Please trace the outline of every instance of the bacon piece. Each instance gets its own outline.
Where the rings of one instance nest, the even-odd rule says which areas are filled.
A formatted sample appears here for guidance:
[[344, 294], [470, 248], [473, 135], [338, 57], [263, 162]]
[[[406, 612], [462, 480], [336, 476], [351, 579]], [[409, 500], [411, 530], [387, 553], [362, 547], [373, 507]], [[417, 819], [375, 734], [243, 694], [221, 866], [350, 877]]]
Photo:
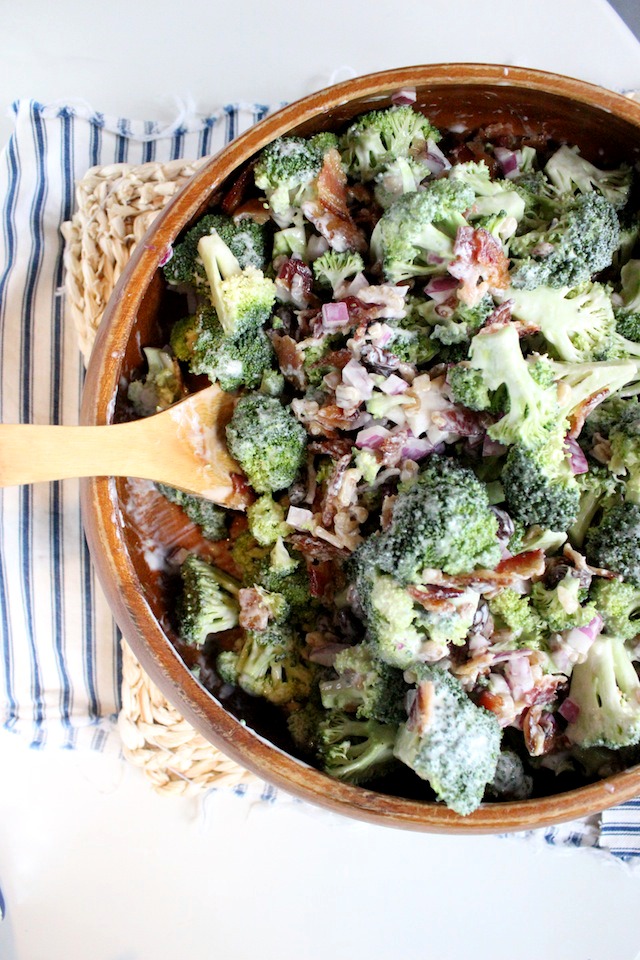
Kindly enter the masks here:
[[577, 438], [582, 430], [586, 419], [597, 405], [606, 399], [610, 391], [607, 389], [603, 389], [587, 398], [573, 410], [569, 418], [570, 429], [567, 435], [571, 438]]
[[304, 390], [306, 386], [306, 377], [303, 365], [304, 358], [302, 350], [293, 338], [288, 335], [283, 336], [272, 331], [269, 335], [277, 357], [280, 369], [285, 378], [299, 389]]
[[449, 267], [449, 273], [463, 282], [457, 296], [466, 304], [472, 306], [478, 303], [487, 292], [499, 292], [507, 288], [509, 284], [508, 268], [509, 262], [499, 241], [484, 228], [475, 229], [469, 226], [458, 227], [454, 248], [456, 258]]
[[255, 587], [240, 589], [238, 596], [240, 606], [239, 621], [240, 626], [247, 630], [252, 630], [261, 631], [267, 628], [269, 617], [269, 610], [259, 592]]
[[271, 213], [264, 201], [259, 198], [252, 198], [243, 202], [233, 211], [233, 220], [237, 223], [245, 219], [249, 219], [261, 225], [263, 225], [271, 220]]
[[339, 548], [333, 544], [312, 535], [303, 533], [295, 533], [287, 538], [287, 543], [304, 556], [322, 562], [337, 559], [343, 559], [347, 558], [349, 554], [346, 550]]
[[464, 594], [464, 590], [460, 588], [442, 585], [412, 586], [407, 587], [407, 593], [427, 611], [444, 614], [447, 613], [454, 613], [457, 609], [455, 604], [451, 602], [453, 598], [459, 597]]
[[347, 179], [338, 150], [333, 148], [326, 152], [322, 168], [316, 182], [317, 195], [316, 199], [304, 202], [302, 206], [303, 213], [314, 225], [320, 234], [326, 238], [332, 248], [338, 252], [351, 251], [363, 252], [368, 248], [365, 236], [353, 221], [347, 205]]
[[481, 692], [476, 701], [478, 706], [480, 706], [500, 716], [504, 703], [503, 698], [485, 689]]
[[353, 442], [343, 438], [335, 438], [324, 440], [312, 441], [308, 444], [307, 449], [310, 453], [315, 454], [328, 455], [333, 459], [337, 459], [351, 453]]
[[515, 585], [518, 581], [543, 576], [545, 571], [545, 555], [543, 550], [529, 551], [501, 560], [494, 570], [479, 569], [469, 573], [454, 575], [447, 575], [438, 570], [423, 571], [423, 582], [430, 584], [443, 584], [458, 587], [478, 587], [493, 590], [501, 589]]
[[243, 202], [254, 182], [254, 169], [257, 158], [248, 163], [247, 165], [225, 194], [221, 202], [221, 207], [223, 212], [228, 215], [233, 215]]
[[255, 502], [256, 498], [256, 494], [255, 493], [249, 484], [245, 476], [237, 473], [231, 473], [230, 475], [233, 491], [235, 495], [249, 505]]

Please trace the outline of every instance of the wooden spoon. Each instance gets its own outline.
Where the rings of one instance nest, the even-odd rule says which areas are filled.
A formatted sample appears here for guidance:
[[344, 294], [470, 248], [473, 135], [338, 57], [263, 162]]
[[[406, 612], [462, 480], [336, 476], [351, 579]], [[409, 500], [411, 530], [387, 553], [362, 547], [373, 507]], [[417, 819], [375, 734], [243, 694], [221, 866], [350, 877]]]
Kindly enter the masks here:
[[213, 384], [155, 415], [134, 421], [102, 426], [76, 426], [17, 424], [0, 424], [0, 487], [77, 477], [102, 476], [132, 477], [156, 481], [202, 496], [226, 507], [243, 510], [251, 499], [246, 483], [234, 484], [232, 474], [242, 475], [241, 469], [228, 453], [223, 429], [233, 413], [234, 397]]

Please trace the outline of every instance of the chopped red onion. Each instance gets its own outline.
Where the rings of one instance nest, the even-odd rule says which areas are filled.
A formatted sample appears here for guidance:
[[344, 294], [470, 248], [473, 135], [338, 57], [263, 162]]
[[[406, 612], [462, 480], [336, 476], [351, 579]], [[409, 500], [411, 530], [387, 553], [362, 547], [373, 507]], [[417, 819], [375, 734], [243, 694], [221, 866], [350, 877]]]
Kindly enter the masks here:
[[401, 457], [417, 461], [434, 452], [435, 448], [434, 444], [426, 438], [417, 438], [410, 435], [402, 448]]
[[345, 365], [342, 371], [342, 379], [343, 383], [356, 389], [361, 400], [366, 400], [370, 398], [372, 394], [374, 385], [366, 369], [353, 358]]
[[493, 440], [485, 433], [482, 443], [482, 457], [499, 456], [506, 452], [506, 447], [497, 441]]
[[397, 395], [403, 393], [408, 389], [409, 385], [406, 381], [392, 373], [385, 380], [380, 386], [380, 390], [387, 395]]
[[522, 700], [525, 694], [534, 688], [534, 682], [529, 659], [526, 657], [512, 657], [507, 662], [505, 666], [505, 675], [510, 687], [512, 695], [515, 701]]
[[174, 251], [173, 252], [173, 247], [169, 244], [163, 251], [159, 260], [159, 266], [163, 267], [172, 259]]
[[512, 151], [503, 147], [496, 147], [494, 153], [502, 169], [505, 179], [510, 179], [518, 176], [520, 169], [520, 165], [522, 156], [520, 151]]
[[359, 272], [349, 283], [345, 283], [339, 288], [341, 295], [345, 297], [350, 296], [356, 297], [361, 290], [369, 286], [369, 282], [363, 273]]
[[579, 717], [580, 709], [579, 705], [574, 701], [567, 697], [563, 702], [558, 709], [558, 713], [569, 723], [575, 723]]
[[391, 100], [394, 105], [409, 105], [415, 103], [417, 95], [415, 87], [403, 87], [392, 95]]
[[375, 425], [370, 427], [365, 428], [358, 433], [355, 440], [355, 444], [358, 449], [378, 449], [382, 444], [390, 435], [390, 431], [384, 427]]
[[454, 277], [450, 275], [438, 277], [433, 277], [424, 288], [424, 292], [435, 301], [439, 304], [443, 303], [448, 300], [459, 285], [459, 281]]
[[602, 617], [598, 614], [586, 626], [578, 628], [573, 628], [563, 633], [563, 639], [565, 644], [581, 657], [585, 657], [596, 638], [603, 629], [604, 623]]
[[327, 328], [333, 328], [343, 326], [349, 324], [349, 311], [346, 303], [342, 301], [323, 304], [322, 309], [322, 315], [323, 325]]
[[427, 151], [424, 160], [425, 164], [432, 174], [436, 176], [451, 168], [451, 164], [440, 149], [433, 140], [427, 140]]
[[573, 475], [588, 473], [588, 462], [584, 453], [575, 438], [566, 436], [564, 443], [569, 455], [570, 464]]
[[393, 329], [387, 324], [383, 322], [376, 322], [369, 327], [367, 332], [371, 343], [376, 347], [385, 347], [393, 337]]
[[325, 237], [317, 235], [311, 235], [307, 244], [307, 254], [310, 261], [315, 260], [329, 249], [329, 244]]

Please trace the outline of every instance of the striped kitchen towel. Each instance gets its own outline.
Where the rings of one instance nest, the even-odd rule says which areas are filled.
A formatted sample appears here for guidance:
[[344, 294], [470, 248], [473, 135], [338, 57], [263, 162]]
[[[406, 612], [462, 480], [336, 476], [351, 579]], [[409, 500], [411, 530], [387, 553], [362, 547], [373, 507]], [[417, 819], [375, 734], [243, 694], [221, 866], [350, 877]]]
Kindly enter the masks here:
[[[169, 126], [106, 117], [82, 103], [40, 104], [30, 100], [14, 104], [15, 129], [0, 158], [0, 422], [77, 423], [84, 372], [76, 331], [65, 311], [62, 293], [64, 241], [59, 228], [73, 213], [75, 183], [93, 166], [197, 158], [211, 154], [268, 113], [267, 106], [236, 104], [199, 117], [187, 112]], [[119, 636], [92, 569], [82, 530], [77, 482], [73, 480], [0, 491], [0, 703], [3, 727], [24, 735], [35, 748], [50, 744], [71, 748], [120, 749], [115, 723], [120, 704], [121, 662]], [[601, 817], [526, 834], [558, 846], [591, 847], [640, 864], [640, 800], [613, 808]], [[266, 798], [273, 801], [278, 794], [270, 787]], [[246, 786], [236, 790], [245, 796]]]
[[[267, 113], [267, 106], [236, 104], [202, 117], [184, 115], [169, 126], [104, 117], [84, 104], [42, 104], [26, 101], [14, 104], [15, 128], [0, 162], [0, 421], [8, 423], [77, 423], [84, 371], [75, 329], [66, 316], [62, 294], [64, 241], [59, 228], [73, 213], [75, 184], [92, 166], [126, 162], [135, 164], [211, 155]], [[4, 727], [27, 735], [35, 748], [51, 742], [68, 748], [86, 743], [98, 749], [119, 741], [112, 735], [119, 704], [121, 664], [117, 632], [91, 566], [81, 524], [78, 482], [73, 480], [4, 490], [0, 499], [0, 605], [1, 653], [0, 696]]]

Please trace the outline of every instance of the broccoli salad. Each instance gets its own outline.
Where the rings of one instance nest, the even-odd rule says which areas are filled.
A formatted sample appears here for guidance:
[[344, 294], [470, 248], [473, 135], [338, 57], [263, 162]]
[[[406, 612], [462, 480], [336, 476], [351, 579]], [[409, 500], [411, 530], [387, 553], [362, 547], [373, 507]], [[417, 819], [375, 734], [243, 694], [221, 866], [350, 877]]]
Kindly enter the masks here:
[[640, 205], [633, 166], [597, 167], [574, 146], [500, 124], [466, 133], [439, 130], [410, 102], [364, 113], [339, 133], [282, 137], [266, 147], [221, 200], [174, 244], [162, 271], [177, 314], [163, 347], [147, 347], [148, 370], [129, 386], [129, 403], [140, 417], [164, 408], [209, 379], [238, 396], [226, 439], [253, 499], [245, 514], [234, 514], [190, 495], [161, 488], [218, 547], [216, 564], [198, 549], [180, 558], [173, 622], [180, 650], [190, 650], [201, 680], [220, 698], [242, 695], [267, 701], [287, 732], [290, 752], [342, 781], [394, 793], [394, 783], [467, 816], [484, 801], [521, 799], [595, 780], [640, 760]]

